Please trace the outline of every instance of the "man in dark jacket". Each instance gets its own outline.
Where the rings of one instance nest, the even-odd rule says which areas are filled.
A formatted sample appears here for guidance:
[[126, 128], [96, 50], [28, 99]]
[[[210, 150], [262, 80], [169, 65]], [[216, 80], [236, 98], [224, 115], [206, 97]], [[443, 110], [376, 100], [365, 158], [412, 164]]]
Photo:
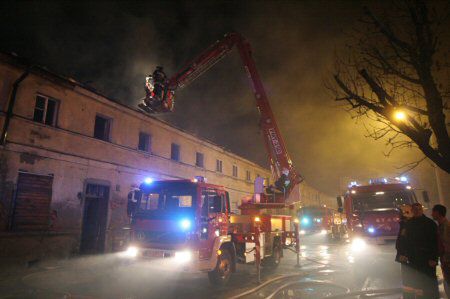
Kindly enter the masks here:
[[418, 294], [417, 298], [423, 298], [432, 299], [439, 298], [438, 283], [436, 273], [436, 268], [438, 260], [438, 251], [437, 226], [434, 221], [427, 217], [423, 213], [423, 208], [421, 204], [417, 203], [412, 205], [413, 217], [408, 223], [406, 234], [407, 249], [406, 252], [407, 262], [414, 271], [414, 285], [423, 292]]
[[407, 236], [408, 226], [409, 222], [412, 218], [412, 209], [411, 205], [405, 205], [400, 208], [400, 214], [399, 231], [396, 242], [396, 246], [397, 254], [395, 260], [401, 264], [402, 287], [403, 291], [403, 299], [416, 299], [416, 293], [420, 292], [419, 288], [416, 287], [415, 282], [416, 284], [415, 278], [414, 271], [408, 263], [408, 256], [407, 258], [409, 248]]

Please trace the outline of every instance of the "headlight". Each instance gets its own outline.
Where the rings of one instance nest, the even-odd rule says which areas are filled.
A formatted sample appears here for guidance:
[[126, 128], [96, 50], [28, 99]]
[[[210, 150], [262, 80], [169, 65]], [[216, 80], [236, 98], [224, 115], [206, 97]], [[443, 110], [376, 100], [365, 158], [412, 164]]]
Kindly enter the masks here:
[[368, 230], [369, 233], [371, 234], [375, 233], [375, 228], [373, 227], [369, 227]]
[[320, 233], [323, 235], [327, 234], [327, 230], [323, 229], [323, 231], [322, 229]]
[[131, 246], [129, 247], [128, 247], [126, 251], [123, 252], [123, 256], [130, 258], [133, 258], [137, 256], [139, 251], [137, 247]]
[[176, 261], [183, 263], [188, 262], [192, 259], [192, 252], [190, 251], [178, 251], [177, 253], [176, 251], [174, 256]]
[[180, 225], [183, 230], [187, 230], [191, 228], [191, 221], [189, 219], [185, 219], [181, 221], [180, 224]]
[[352, 251], [356, 252], [360, 252], [364, 250], [367, 246], [367, 244], [364, 240], [359, 238], [354, 238], [356, 239], [353, 239], [351, 246]]

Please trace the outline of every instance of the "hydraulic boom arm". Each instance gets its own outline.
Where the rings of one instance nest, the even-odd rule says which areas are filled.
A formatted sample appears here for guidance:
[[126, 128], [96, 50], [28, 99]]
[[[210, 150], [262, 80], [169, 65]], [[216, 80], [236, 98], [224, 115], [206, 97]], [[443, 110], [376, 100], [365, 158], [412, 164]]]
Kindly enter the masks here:
[[[271, 108], [264, 88], [252, 57], [252, 52], [250, 44], [242, 36], [237, 33], [229, 33], [221, 40], [217, 41], [184, 67], [179, 72], [169, 79], [164, 79], [160, 89], [161, 93], [159, 95], [147, 90], [147, 97], [139, 106], [146, 111], [151, 113], [158, 112], [169, 112], [173, 110], [175, 90], [186, 86], [227, 55], [235, 45], [238, 50], [252, 88], [260, 115], [260, 127], [263, 132], [265, 145], [267, 150], [273, 174], [276, 180], [282, 179], [287, 182], [285, 192], [286, 198], [296, 185], [302, 181], [302, 179], [293, 166]], [[156, 99], [150, 97], [154, 95]]]

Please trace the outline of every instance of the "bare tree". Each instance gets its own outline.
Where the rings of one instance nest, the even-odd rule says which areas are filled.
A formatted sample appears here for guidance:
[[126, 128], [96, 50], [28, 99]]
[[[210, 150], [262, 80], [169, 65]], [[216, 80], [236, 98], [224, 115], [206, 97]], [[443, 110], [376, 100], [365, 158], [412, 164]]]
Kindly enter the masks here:
[[336, 97], [336, 101], [342, 102], [353, 117], [369, 119], [365, 123], [369, 137], [387, 140], [387, 156], [395, 149], [418, 147], [424, 155], [422, 159], [405, 166], [411, 169], [427, 158], [434, 162], [440, 168], [450, 174], [450, 140], [448, 131], [450, 123], [446, 122], [449, 111], [448, 101], [450, 94], [450, 65], [449, 61], [450, 47], [448, 15], [449, 17], [449, 2], [434, 2], [428, 7], [424, 1], [402, 0], [391, 3], [388, 7], [366, 8], [357, 28], [350, 34], [351, 40], [344, 50], [337, 54], [335, 75], [330, 86]]

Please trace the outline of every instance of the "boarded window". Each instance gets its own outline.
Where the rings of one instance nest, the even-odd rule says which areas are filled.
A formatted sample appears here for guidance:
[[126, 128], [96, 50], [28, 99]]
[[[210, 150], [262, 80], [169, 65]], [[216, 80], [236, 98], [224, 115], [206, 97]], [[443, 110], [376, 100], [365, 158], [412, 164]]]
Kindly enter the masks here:
[[180, 161], [180, 146], [178, 144], [172, 143], [171, 146], [171, 159], [176, 161]]
[[238, 177], [238, 167], [235, 165], [234, 164], [232, 170], [232, 174], [234, 177]]
[[140, 131], [139, 136], [138, 150], [148, 152], [152, 151], [151, 150], [151, 137], [150, 135], [146, 133], [141, 132]]
[[94, 133], [94, 138], [95, 138], [106, 141], [110, 141], [110, 136], [111, 124], [112, 120], [109, 118], [103, 116], [97, 115], [96, 116], [95, 120]]
[[201, 153], [197, 152], [196, 155], [196, 164], [194, 164], [198, 167], [199, 167], [203, 168], [204, 166], [204, 157], [203, 153]]
[[52, 189], [53, 177], [20, 172], [19, 174], [17, 186], [17, 193], [13, 212], [12, 229], [16, 231], [40, 231], [47, 230], [49, 227], [50, 206], [52, 194]]
[[56, 126], [57, 115], [58, 109], [58, 101], [41, 95], [37, 95], [36, 98], [34, 113], [33, 120], [37, 122], [43, 123], [52, 126]]
[[222, 170], [222, 161], [217, 159], [216, 162], [216, 171], [218, 172], [222, 172], [223, 168]]

